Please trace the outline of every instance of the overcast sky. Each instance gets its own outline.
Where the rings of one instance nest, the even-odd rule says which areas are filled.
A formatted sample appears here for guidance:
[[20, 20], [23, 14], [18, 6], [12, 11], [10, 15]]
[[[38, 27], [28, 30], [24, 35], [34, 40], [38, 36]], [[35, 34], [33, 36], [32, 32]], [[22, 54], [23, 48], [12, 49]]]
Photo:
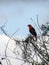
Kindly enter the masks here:
[[[37, 21], [36, 16], [38, 14], [39, 18], [39, 22], [40, 26], [41, 24], [46, 22], [49, 21], [49, 1], [35, 1], [37, 0], [30, 2], [24, 2], [20, 1], [16, 2], [18, 1], [12, 2], [13, 1], [9, 2], [1, 2], [0, 7], [0, 27], [3, 23], [4, 25], [4, 22], [8, 21], [7, 22], [5, 29], [7, 33], [11, 34], [19, 28], [19, 30], [16, 34], [17, 37], [18, 35], [21, 36], [27, 36], [29, 33], [27, 25], [30, 24], [32, 24], [36, 30], [37, 32], [38, 33], [39, 33], [36, 26], [35, 27], [34, 21], [37, 25]], [[31, 21], [30, 18], [34, 18], [33, 19], [34, 22]], [[0, 32], [2, 35], [1, 29]]]
[[[36, 16], [38, 14], [39, 17], [39, 24], [41, 25], [41, 24], [45, 24], [45, 22], [47, 22], [48, 21], [49, 22], [49, 1], [46, 0], [46, 1], [32, 1], [32, 2], [23, 2], [21, 1], [21, 2], [17, 2], [15, 1], [15, 2], [2, 2], [0, 3], [0, 26], [2, 26], [5, 22], [7, 22], [6, 27], [4, 29], [6, 30], [7, 33], [11, 34], [14, 32], [19, 28], [19, 31], [17, 31], [17, 33], [15, 34], [15, 37], [20, 36], [21, 37], [21, 36], [27, 36], [29, 34], [28, 27], [27, 27], [28, 24], [32, 24], [34, 27], [36, 29], [37, 33], [39, 33], [39, 31], [38, 31], [37, 27], [35, 25], [34, 22], [37, 24], [37, 19], [36, 19]], [[2, 35], [0, 35], [0, 54], [1, 54], [1, 56], [4, 55], [5, 47], [3, 43], [5, 43], [6, 44], [9, 38]], [[15, 65], [17, 64], [17, 65], [19, 64], [19, 65], [21, 65], [21, 61], [15, 60], [13, 58], [12, 60], [10, 58], [11, 62], [13, 62], [12, 65], [14, 64]], [[12, 50], [14, 47], [13, 47], [14, 45], [13, 45], [13, 42], [15, 44], [15, 42], [12, 40], [10, 42], [12, 45], [10, 45], [9, 47], [11, 48], [12, 47]], [[33, 20], [34, 22], [31, 21], [30, 18], [33, 18]], [[3, 34], [0, 29], [0, 34]], [[4, 65], [5, 61], [4, 62], [2, 61], [3, 62], [3, 65]], [[11, 52], [8, 52], [11, 55]], [[10, 46], [12, 46], [10, 47]], [[4, 50], [3, 49], [4, 48]], [[1, 50], [2, 50], [2, 51]], [[15, 61], [15, 62], [14, 62]]]

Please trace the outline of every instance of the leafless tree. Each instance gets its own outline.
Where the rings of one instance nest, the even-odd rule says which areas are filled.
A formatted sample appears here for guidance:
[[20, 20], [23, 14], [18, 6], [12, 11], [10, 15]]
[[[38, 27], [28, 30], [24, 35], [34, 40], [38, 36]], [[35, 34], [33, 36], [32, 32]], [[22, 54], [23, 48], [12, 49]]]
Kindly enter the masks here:
[[[14, 34], [20, 29], [17, 29], [17, 31], [15, 31], [11, 36], [9, 36], [10, 35], [5, 32], [5, 30], [4, 30], [4, 26], [0, 27], [1, 31], [8, 37], [9, 37], [9, 39], [7, 43], [7, 45], [5, 45], [6, 46], [6, 49], [5, 49], [5, 57], [1, 59], [4, 60], [6, 59], [7, 65], [11, 65], [10, 59], [9, 58], [18, 59], [18, 60], [24, 61], [24, 63], [29, 63], [29, 64], [32, 64], [33, 62], [38, 64], [38, 62], [40, 58], [41, 63], [43, 65], [42, 63], [44, 63], [44, 65], [49, 65], [49, 35], [47, 35], [47, 33], [44, 32], [42, 32], [45, 33], [45, 35], [42, 34], [42, 35], [37, 37], [37, 41], [33, 40], [33, 37], [30, 35], [28, 37], [26, 37], [26, 39], [24, 40], [23, 38], [22, 40], [16, 39], [13, 38]], [[13, 51], [8, 47], [9, 44], [11, 39], [15, 41], [15, 48], [13, 49]], [[9, 49], [16, 57], [13, 57], [13, 56], [12, 57], [7, 55], [7, 51]], [[44, 27], [44, 29], [47, 29], [47, 31], [49, 30], [49, 27], [47, 27], [46, 28]], [[43, 27], [41, 26], [41, 29], [43, 29]], [[20, 53], [20, 51], [22, 52]], [[18, 48], [20, 48], [18, 49]], [[20, 50], [19, 50], [20, 49]]]

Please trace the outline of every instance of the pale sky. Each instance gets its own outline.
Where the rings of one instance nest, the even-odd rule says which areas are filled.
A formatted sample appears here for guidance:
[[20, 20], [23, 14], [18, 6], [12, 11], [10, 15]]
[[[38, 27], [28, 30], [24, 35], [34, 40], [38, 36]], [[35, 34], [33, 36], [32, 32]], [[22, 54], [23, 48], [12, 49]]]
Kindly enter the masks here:
[[[19, 27], [19, 30], [16, 34], [17, 37], [18, 35], [21, 36], [27, 36], [29, 33], [27, 25], [30, 24], [32, 24], [35, 29], [36, 29], [37, 33], [39, 33], [39, 30], [38, 32], [36, 25], [35, 27], [34, 21], [37, 25], [37, 21], [36, 16], [38, 13], [39, 17], [39, 24], [42, 25], [40, 24], [47, 22], [45, 21], [49, 21], [49, 1], [39, 1], [25, 2], [21, 2], [23, 1], [19, 2], [15, 1], [17, 2], [2, 2], [0, 5], [0, 27], [3, 23], [4, 25], [4, 22], [8, 21], [7, 22], [5, 29], [7, 33], [11, 34], [17, 30]], [[34, 22], [31, 21], [30, 18], [33, 18]], [[1, 29], [0, 32], [2, 35]]]
[[[39, 15], [39, 24], [41, 25], [41, 24], [44, 24], [45, 22], [49, 21], [49, 1], [41, 1], [39, 2], [39, 1], [32, 1], [32, 2], [2, 2], [0, 3], [0, 26], [2, 26], [4, 23], [7, 22], [6, 27], [4, 28], [8, 34], [9, 33], [10, 35], [13, 33], [19, 28], [19, 31], [17, 31], [17, 33], [14, 35], [15, 37], [20, 36], [21, 37], [21, 36], [27, 36], [29, 34], [28, 27], [27, 26], [28, 24], [32, 24], [36, 30], [39, 35], [39, 31], [37, 30], [37, 28], [34, 23], [35, 22], [37, 24], [37, 19], [36, 19], [36, 16], [38, 14]], [[0, 54], [1, 54], [1, 56], [4, 55], [4, 51], [5, 51], [5, 45], [3, 43], [5, 43], [6, 44], [9, 38], [5, 36], [1, 35], [1, 34], [3, 34], [0, 29]], [[10, 58], [11, 62], [13, 62], [12, 65], [14, 64], [15, 65], [17, 64], [17, 65], [21, 65], [21, 61], [15, 60], [13, 58], [12, 60]], [[10, 41], [11, 44], [9, 46], [10, 48], [13, 49], [14, 47], [13, 43], [15, 44], [15, 42], [13, 40]], [[31, 21], [30, 18], [33, 18], [34, 22]], [[3, 62], [3, 65], [4, 65], [5, 61], [2, 61]], [[8, 52], [11, 55], [11, 52]], [[3, 49], [4, 48], [4, 50]], [[12, 45], [11, 45], [12, 44]], [[11, 47], [10, 46], [11, 46]], [[27, 65], [27, 64], [26, 65]]]

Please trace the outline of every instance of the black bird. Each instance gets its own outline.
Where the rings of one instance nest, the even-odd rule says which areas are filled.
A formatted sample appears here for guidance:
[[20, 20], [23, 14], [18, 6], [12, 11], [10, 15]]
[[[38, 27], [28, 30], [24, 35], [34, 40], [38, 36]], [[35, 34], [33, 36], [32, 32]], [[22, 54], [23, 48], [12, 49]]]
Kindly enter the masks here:
[[37, 41], [37, 34], [34, 28], [30, 23], [28, 26], [29, 27], [29, 31], [33, 36], [34, 37], [35, 37]]

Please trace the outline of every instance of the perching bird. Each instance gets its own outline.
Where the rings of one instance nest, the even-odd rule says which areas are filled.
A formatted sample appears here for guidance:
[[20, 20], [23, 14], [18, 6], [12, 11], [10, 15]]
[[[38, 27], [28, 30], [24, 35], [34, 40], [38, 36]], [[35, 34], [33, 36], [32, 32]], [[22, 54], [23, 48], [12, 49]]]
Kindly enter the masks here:
[[35, 37], [37, 41], [37, 34], [35, 30], [31, 24], [29, 24], [28, 27], [29, 27], [29, 31], [33, 36], [34, 37]]

